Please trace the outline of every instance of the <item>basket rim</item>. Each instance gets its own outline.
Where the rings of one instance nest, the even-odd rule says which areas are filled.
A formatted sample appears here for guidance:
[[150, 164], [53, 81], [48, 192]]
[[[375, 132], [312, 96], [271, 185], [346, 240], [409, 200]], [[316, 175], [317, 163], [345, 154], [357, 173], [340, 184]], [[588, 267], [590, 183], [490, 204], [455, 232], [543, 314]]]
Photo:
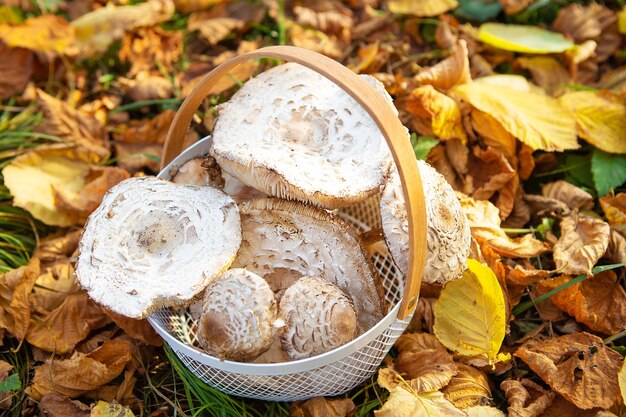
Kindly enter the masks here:
[[[368, 345], [386, 331], [396, 320], [402, 298], [396, 304], [381, 321], [357, 338], [346, 344], [328, 352], [308, 358], [280, 363], [265, 363], [261, 364], [237, 362], [219, 359], [195, 347], [185, 344], [173, 336], [165, 327], [160, 324], [159, 312], [154, 313], [148, 317], [148, 321], [159, 334], [177, 353], [181, 353], [209, 366], [225, 371], [233, 372], [250, 375], [268, 376], [289, 374], [307, 371], [331, 364], [346, 358]], [[189, 160], [198, 157], [203, 157], [209, 152], [211, 141], [210, 135], [199, 140], [180, 154], [165, 167], [156, 177], [163, 179], [170, 180], [174, 170]]]

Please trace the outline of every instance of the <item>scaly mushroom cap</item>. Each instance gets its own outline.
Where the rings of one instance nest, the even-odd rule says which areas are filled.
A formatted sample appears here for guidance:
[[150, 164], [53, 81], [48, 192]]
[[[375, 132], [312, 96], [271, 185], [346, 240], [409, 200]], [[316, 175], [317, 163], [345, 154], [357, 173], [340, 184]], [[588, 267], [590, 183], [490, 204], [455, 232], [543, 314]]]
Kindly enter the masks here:
[[327, 352], [353, 340], [357, 335], [357, 318], [353, 303], [337, 286], [319, 277], [303, 277], [286, 290], [280, 302], [279, 309], [279, 315], [285, 320], [287, 328], [281, 337], [281, 341], [287, 355], [292, 359], [301, 359]]
[[259, 276], [241, 268], [230, 270], [210, 284], [205, 293], [198, 331], [198, 340], [201, 346], [213, 355], [221, 359], [240, 361], [253, 359], [268, 350], [278, 335], [284, 328], [284, 321], [278, 318], [277, 304], [273, 293], [268, 284]]
[[[350, 96], [328, 79], [299, 64], [288, 63], [273, 68], [248, 81], [230, 100], [219, 107], [211, 151], [223, 170], [238, 178], [245, 183], [272, 196], [309, 202], [325, 208], [337, 208], [358, 202], [379, 191], [392, 160], [389, 148], [381, 132], [366, 111]], [[392, 107], [391, 99], [379, 82], [370, 76], [364, 76], [388, 101]]]
[[243, 203], [240, 208], [242, 219], [243, 241], [233, 266], [247, 269], [263, 277], [278, 296], [302, 276], [319, 276], [337, 285], [352, 299], [358, 316], [359, 332], [364, 332], [373, 326], [384, 317], [386, 310], [381, 281], [363, 249], [357, 235], [345, 222], [326, 211], [294, 202], [277, 199], [261, 199]]
[[232, 198], [215, 188], [180, 185], [152, 177], [130, 178], [111, 188], [96, 211], [89, 218], [79, 243], [79, 255], [76, 270], [78, 280], [94, 300], [121, 315], [141, 319], [159, 308], [187, 304], [204, 289], [214, 277], [223, 273], [233, 261], [241, 242], [241, 225], [237, 206]]
[[[471, 236], [469, 223], [456, 196], [454, 191], [442, 175], [424, 161], [418, 161], [418, 166], [423, 185], [426, 202], [427, 220], [427, 248], [426, 263], [423, 281], [427, 283], [433, 283], [444, 284], [461, 276], [466, 267], [466, 263], [471, 241]], [[408, 223], [406, 209], [399, 174], [394, 164], [390, 172], [390, 176], [385, 186], [381, 197], [380, 208], [384, 235], [395, 263], [405, 275], [408, 267]]]

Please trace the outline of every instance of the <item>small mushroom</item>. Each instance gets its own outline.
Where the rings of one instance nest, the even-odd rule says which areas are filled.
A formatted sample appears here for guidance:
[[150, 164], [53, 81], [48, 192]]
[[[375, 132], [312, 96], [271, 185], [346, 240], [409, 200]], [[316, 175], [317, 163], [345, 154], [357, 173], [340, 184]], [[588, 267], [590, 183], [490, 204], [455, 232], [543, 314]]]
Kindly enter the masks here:
[[268, 284], [260, 276], [241, 268], [236, 268], [228, 271], [218, 279], [212, 282], [206, 290], [203, 302], [203, 307], [198, 329], [198, 340], [201, 346], [213, 355], [221, 359], [241, 361], [254, 359], [269, 349], [279, 334], [284, 328], [284, 321], [278, 317], [277, 304], [273, 293]]
[[[471, 241], [471, 236], [469, 223], [456, 196], [454, 191], [442, 175], [424, 161], [417, 161], [423, 185], [426, 200], [427, 222], [427, 248], [426, 263], [423, 281], [427, 283], [437, 283], [442, 285], [461, 276], [466, 267], [466, 263]], [[390, 176], [382, 192], [380, 207], [384, 236], [394, 260], [402, 273], [406, 274], [408, 266], [408, 223], [406, 209], [399, 174], [394, 164], [390, 172]]]
[[[297, 200], [332, 209], [353, 204], [379, 192], [392, 160], [389, 148], [382, 134], [366, 110], [338, 86], [323, 76], [299, 64], [288, 63], [273, 68], [248, 81], [230, 100], [219, 107], [210, 153], [224, 170], [249, 185], [271, 196]], [[370, 76], [362, 76], [382, 94], [392, 106], [391, 99], [379, 82]]]
[[88, 292], [92, 299], [117, 313], [128, 317], [143, 318], [159, 308], [187, 304], [200, 294], [213, 278], [220, 275], [229, 268], [241, 243], [241, 225], [237, 206], [234, 200], [217, 188], [182, 185], [152, 177], [126, 179], [108, 191], [99, 207], [89, 218], [80, 240], [76, 272], [79, 282]]
[[351, 341], [357, 336], [357, 317], [353, 303], [337, 286], [319, 277], [303, 277], [286, 290], [280, 302], [279, 309], [279, 314], [286, 321], [287, 328], [281, 337], [283, 347], [288, 356], [292, 359], [301, 359], [306, 358], [330, 351]]
[[351, 298], [358, 316], [359, 333], [364, 332], [380, 321], [386, 312], [382, 283], [363, 249], [356, 233], [342, 220], [326, 211], [294, 202], [278, 199], [261, 199], [243, 203], [240, 207], [242, 218], [243, 240], [233, 267], [245, 268], [263, 277], [279, 298], [285, 290], [303, 276], [318, 276], [335, 284]]

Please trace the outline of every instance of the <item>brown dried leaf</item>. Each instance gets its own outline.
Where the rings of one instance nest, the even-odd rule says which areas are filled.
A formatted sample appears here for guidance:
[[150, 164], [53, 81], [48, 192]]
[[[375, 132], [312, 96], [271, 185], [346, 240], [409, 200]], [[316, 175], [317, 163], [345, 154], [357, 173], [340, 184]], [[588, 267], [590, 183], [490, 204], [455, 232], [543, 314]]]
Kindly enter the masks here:
[[504, 10], [507, 15], [513, 15], [518, 13], [526, 9], [530, 5], [536, 1], [534, 0], [499, 0], [499, 2], [502, 6]]
[[328, 1], [324, 2], [316, 1], [305, 2], [305, 6], [296, 5], [293, 9], [293, 12], [296, 17], [296, 22], [303, 26], [309, 26], [328, 34], [335, 34], [341, 37], [350, 37], [350, 30], [354, 23], [352, 10], [344, 5], [339, 1]]
[[499, 215], [499, 211], [493, 204], [488, 201], [477, 201], [461, 193], [457, 193], [460, 202], [469, 221], [472, 234], [479, 242], [483, 241], [496, 252], [503, 256], [515, 258], [528, 258], [536, 256], [547, 251], [547, 245], [536, 239], [531, 235], [526, 235], [520, 238], [512, 239], [508, 237], [504, 231], [500, 228], [501, 220]]
[[528, 204], [532, 214], [539, 218], [546, 217], [561, 218], [571, 213], [571, 211], [565, 203], [559, 200], [538, 195], [530, 194], [526, 194], [524, 197], [524, 201]]
[[323, 397], [316, 397], [305, 401], [293, 403], [290, 413], [292, 417], [344, 417], [353, 415], [356, 408], [352, 400], [348, 398], [338, 399], [327, 399]]
[[542, 196], [559, 200], [567, 204], [571, 210], [577, 209], [586, 210], [592, 209], [594, 205], [593, 197], [587, 192], [563, 180], [560, 180], [542, 185]]
[[433, 134], [443, 140], [458, 139], [465, 143], [467, 139], [465, 132], [461, 123], [461, 113], [458, 104], [453, 99], [438, 91], [430, 85], [425, 85], [414, 89], [406, 102], [406, 110], [411, 114], [429, 124]]
[[44, 395], [54, 392], [66, 395], [71, 398], [75, 398], [87, 392], [95, 389], [111, 381], [122, 373], [126, 365], [131, 359], [131, 347], [128, 343], [118, 340], [112, 340], [103, 343], [101, 347], [86, 355], [76, 352], [70, 359], [60, 360], [51, 360], [35, 369], [35, 374], [32, 385], [27, 388], [27, 394], [37, 401], [42, 399]]
[[107, 309], [103, 309], [107, 316], [110, 318], [131, 337], [149, 345], [156, 346], [162, 346], [163, 341], [146, 319], [139, 320], [125, 317]]
[[130, 409], [119, 404], [114, 402], [110, 403], [103, 401], [98, 401], [96, 405], [92, 408], [90, 417], [136, 417]]
[[422, 84], [432, 85], [434, 88], [446, 90], [456, 85], [471, 82], [467, 44], [465, 40], [461, 39], [456, 44], [451, 56], [443, 60], [432, 67], [427, 68], [415, 76], [414, 80]]
[[587, 417], [615, 417], [615, 415], [599, 408], [593, 408], [589, 410], [582, 410], [558, 394], [552, 403], [540, 417], [560, 417], [564, 416]]
[[60, 101], [41, 90], [37, 90], [37, 102], [44, 115], [43, 122], [39, 124], [37, 130], [43, 133], [59, 137], [68, 142], [76, 145], [95, 155], [93, 162], [95, 163], [105, 159], [110, 156], [108, 137], [104, 126], [93, 117], [85, 113], [71, 107], [68, 103]]
[[28, 265], [13, 270], [0, 275], [0, 328], [7, 330], [11, 333], [19, 340], [23, 340], [26, 335], [30, 320], [31, 314], [31, 310], [29, 302], [29, 297], [36, 281], [40, 273], [40, 261], [36, 258], [32, 258]]
[[77, 248], [82, 229], [75, 230], [65, 230], [61, 233], [57, 234], [52, 234], [40, 240], [39, 244], [35, 250], [33, 256], [40, 259], [42, 266], [51, 266], [60, 262], [66, 262], [70, 256], [74, 253]]
[[42, 273], [37, 279], [36, 284], [30, 296], [30, 302], [34, 311], [44, 314], [55, 309], [61, 305], [68, 295], [78, 293], [81, 288], [75, 279], [75, 271], [72, 263], [69, 260], [64, 263], [58, 263], [44, 269], [42, 267]]
[[91, 417], [91, 411], [90, 407], [77, 400], [72, 400], [68, 397], [64, 395], [53, 392], [44, 396], [39, 402], [39, 409], [45, 416], [52, 417]]
[[[166, 31], [157, 26], [152, 27], [140, 28], [132, 32], [128, 32], [124, 36], [119, 54], [120, 60], [125, 61], [132, 65], [127, 76], [132, 77], [142, 72], [162, 68], [171, 73], [180, 61], [183, 50], [183, 31]], [[154, 47], [154, 45], [159, 45], [159, 47]]]
[[626, 238], [613, 229], [611, 229], [610, 233], [609, 244], [607, 250], [603, 256], [613, 263], [626, 263]]
[[550, 274], [550, 271], [535, 269], [532, 264], [528, 264], [524, 266], [520, 264], [516, 264], [513, 269], [509, 269], [508, 273], [506, 276], [506, 280], [511, 283], [515, 285], [524, 285], [524, 286], [535, 283], [540, 280], [547, 278]]
[[622, 363], [622, 358], [620, 354], [607, 347], [599, 337], [586, 333], [575, 333], [542, 341], [534, 340], [526, 343], [514, 354], [520, 358], [555, 391], [583, 410], [595, 407], [606, 409], [612, 406], [619, 391], [617, 376]]
[[487, 146], [500, 150], [508, 157], [510, 158], [515, 156], [517, 145], [517, 141], [514, 136], [504, 129], [499, 121], [487, 113], [474, 110], [470, 113], [472, 127], [481, 137]]
[[599, 199], [601, 206], [610, 225], [621, 233], [626, 236], [626, 193], [619, 193], [614, 196], [607, 195]]
[[243, 33], [253, 24], [260, 23], [265, 15], [266, 9], [261, 5], [244, 2], [239, 2], [235, 3], [222, 3], [208, 11], [195, 12], [190, 17], [188, 23], [188, 31], [199, 31], [201, 35], [210, 45], [214, 45], [224, 39], [233, 32]]
[[544, 56], [520, 57], [514, 62], [521, 67], [528, 70], [536, 84], [546, 89], [550, 89], [571, 83], [571, 79], [566, 69], [559, 61], [552, 57]]
[[3, 58], [0, 62], [0, 100], [5, 100], [17, 93], [21, 92], [29, 81], [33, 71], [34, 56], [33, 52], [23, 48], [12, 48], [1, 42], [0, 43], [0, 54]]
[[590, 274], [593, 267], [606, 251], [608, 246], [610, 228], [608, 224], [604, 221], [580, 214], [575, 213], [567, 216], [562, 219], [560, 223], [561, 235], [558, 241], [554, 247], [554, 259], [558, 270], [563, 273], [575, 275], [582, 274]]
[[405, 380], [410, 380], [412, 386], [419, 392], [435, 391], [447, 385], [451, 378], [457, 372], [457, 368], [450, 353], [445, 348], [434, 335], [423, 333], [406, 333], [400, 337], [396, 343], [396, 347], [400, 353], [394, 362], [397, 372], [401, 374]]
[[[626, 292], [613, 271], [605, 271], [582, 282], [564, 289], [551, 297], [553, 303], [567, 313], [576, 318], [577, 321], [586, 325], [593, 330], [608, 335], [616, 334], [626, 329]], [[572, 278], [562, 277], [545, 282], [543, 287], [553, 289], [567, 283]]]
[[41, 16], [31, 18], [18, 25], [0, 24], [0, 40], [10, 47], [19, 47], [46, 54], [51, 58], [58, 54], [74, 55], [75, 51], [71, 47], [74, 40], [74, 33], [68, 25], [68, 23], [63, 17], [50, 14], [46, 14]]
[[545, 390], [540, 386], [527, 379], [523, 379], [520, 381], [509, 379], [501, 383], [500, 388], [504, 391], [509, 403], [508, 411], [510, 417], [536, 417], [542, 414], [545, 410], [552, 402], [555, 396], [554, 392]]
[[492, 405], [491, 392], [489, 385], [489, 380], [486, 374], [480, 370], [464, 364], [457, 363], [458, 373], [452, 378], [447, 386], [442, 390], [446, 398], [458, 408], [465, 409], [475, 406], [481, 406]]
[[206, 9], [223, 2], [225, 0], [174, 0], [176, 10], [184, 14], [188, 14], [189, 13]]
[[313, 50], [329, 57], [336, 59], [340, 57], [349, 44], [346, 40], [333, 34], [326, 34], [321, 31], [309, 28], [294, 23], [289, 25], [287, 32], [290, 42], [295, 46]]
[[29, 343], [46, 351], [61, 354], [71, 352], [78, 343], [86, 338], [92, 330], [96, 329], [110, 322], [108, 318], [96, 304], [88, 298], [87, 292], [68, 295], [61, 305], [54, 310], [33, 321], [28, 329], [26, 339]]
[[[0, 410], [8, 410], [12, 408], [13, 402], [13, 394], [9, 391], [0, 392]], [[9, 374], [14, 367], [6, 361], [0, 360], [0, 383], [9, 377]]]
[[134, 101], [140, 101], [170, 98], [173, 94], [172, 85], [170, 81], [161, 76], [150, 75], [145, 72], [140, 72], [134, 79], [119, 78], [118, 80], [120, 83], [123, 91]]
[[[490, 147], [483, 149], [479, 146], [472, 147], [472, 157], [469, 158], [468, 173], [471, 177], [474, 190], [471, 197], [478, 200], [488, 200], [498, 191], [506, 185], [516, 176], [516, 172], [509, 163], [505, 155]], [[512, 209], [513, 199], [511, 199], [511, 204], [510, 209]]]

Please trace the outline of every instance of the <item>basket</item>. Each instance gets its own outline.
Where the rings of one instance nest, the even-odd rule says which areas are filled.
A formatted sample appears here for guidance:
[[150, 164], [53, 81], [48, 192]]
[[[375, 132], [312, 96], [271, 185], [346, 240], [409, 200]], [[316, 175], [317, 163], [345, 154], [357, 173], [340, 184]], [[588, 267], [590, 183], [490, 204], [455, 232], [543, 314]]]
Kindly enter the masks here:
[[[182, 104], [170, 128], [164, 148], [160, 178], [170, 179], [180, 165], [191, 159], [207, 155], [211, 144], [211, 137], [204, 138], [183, 151], [183, 140], [194, 113], [215, 82], [240, 63], [250, 59], [273, 58], [300, 63], [320, 73], [341, 87], [366, 109], [387, 140], [402, 180], [409, 222], [409, 272], [406, 277], [399, 272], [385, 248], [372, 252], [372, 260], [381, 277], [390, 311], [380, 322], [351, 342], [329, 352], [309, 358], [277, 364], [243, 363], [217, 359], [200, 349], [196, 337], [194, 320], [187, 310], [161, 309], [147, 319], [186, 366], [203, 381], [221, 391], [232, 395], [269, 401], [294, 401], [319, 396], [336, 396], [352, 389], [373, 375], [392, 346], [408, 325], [417, 300], [425, 260], [426, 240], [426, 213], [422, 186], [412, 148], [406, 138], [406, 131], [382, 96], [350, 70], [326, 57], [311, 51], [289, 46], [277, 46], [264, 48], [239, 56], [218, 66], [203, 79]], [[362, 203], [335, 212], [361, 233], [381, 225], [376, 195]]]

